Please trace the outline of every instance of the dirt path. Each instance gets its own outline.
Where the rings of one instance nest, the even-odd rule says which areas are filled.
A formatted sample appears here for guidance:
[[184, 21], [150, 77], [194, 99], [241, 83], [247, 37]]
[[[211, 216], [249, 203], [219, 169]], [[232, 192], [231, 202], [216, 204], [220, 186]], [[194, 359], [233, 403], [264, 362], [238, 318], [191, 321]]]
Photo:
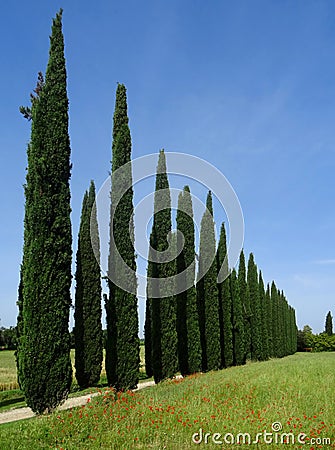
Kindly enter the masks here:
[[[13, 409], [0, 413], [0, 424], [11, 422], [19, 420], [31, 418], [35, 416], [35, 415], [29, 407], [24, 407], [20, 408]], [[86, 404], [88, 399], [89, 399], [101, 394], [97, 393], [89, 394], [79, 397], [69, 398], [64, 402], [65, 403], [56, 409], [58, 410], [64, 410], [79, 406]], [[154, 381], [150, 381], [146, 382], [140, 383], [135, 391], [154, 385]]]

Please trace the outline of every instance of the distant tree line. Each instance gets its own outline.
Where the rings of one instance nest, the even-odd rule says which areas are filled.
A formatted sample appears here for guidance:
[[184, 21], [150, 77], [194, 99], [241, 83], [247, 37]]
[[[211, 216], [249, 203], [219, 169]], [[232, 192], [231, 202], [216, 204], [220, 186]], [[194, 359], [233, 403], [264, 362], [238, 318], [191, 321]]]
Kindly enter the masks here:
[[12, 350], [16, 350], [17, 346], [17, 328], [12, 326], [8, 328], [2, 327], [0, 329], [0, 349]]
[[313, 334], [312, 329], [309, 325], [305, 325], [302, 330], [298, 330], [297, 341], [297, 351], [306, 351], [310, 350], [319, 352], [328, 351], [335, 351], [335, 335], [333, 332], [333, 318], [330, 310], [326, 316], [325, 324], [325, 328], [323, 332], [318, 334]]

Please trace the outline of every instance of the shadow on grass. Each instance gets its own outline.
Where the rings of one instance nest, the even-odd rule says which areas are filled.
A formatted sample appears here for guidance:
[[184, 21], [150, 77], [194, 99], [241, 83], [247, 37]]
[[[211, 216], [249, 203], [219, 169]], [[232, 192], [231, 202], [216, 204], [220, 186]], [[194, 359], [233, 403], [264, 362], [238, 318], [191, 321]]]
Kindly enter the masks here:
[[24, 396], [22, 395], [21, 397], [9, 399], [7, 400], [0, 401], [0, 411], [2, 407], [7, 407], [5, 406], [13, 405], [13, 406], [18, 403], [24, 402], [25, 400]]

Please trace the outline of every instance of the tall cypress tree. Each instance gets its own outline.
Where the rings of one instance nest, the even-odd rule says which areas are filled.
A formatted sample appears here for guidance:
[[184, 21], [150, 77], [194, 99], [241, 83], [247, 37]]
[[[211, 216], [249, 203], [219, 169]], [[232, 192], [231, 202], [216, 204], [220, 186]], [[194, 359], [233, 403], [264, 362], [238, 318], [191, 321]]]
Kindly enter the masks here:
[[223, 281], [218, 284], [219, 312], [220, 330], [221, 352], [221, 363], [222, 367], [230, 367], [233, 363], [233, 343], [232, 320], [232, 304], [230, 283], [229, 276], [228, 258], [227, 249], [225, 225], [222, 223], [220, 232], [220, 236], [218, 246], [216, 257], [217, 263], [217, 273], [219, 274], [221, 267], [223, 267]]
[[272, 309], [272, 305], [270, 291], [270, 286], [268, 283], [265, 295], [266, 303], [266, 313], [267, 323], [268, 345], [268, 355], [270, 358], [274, 356], [273, 341], [273, 331], [272, 316], [273, 312]]
[[265, 360], [269, 358], [268, 342], [268, 338], [267, 315], [267, 305], [263, 279], [261, 270], [259, 273], [259, 284], [258, 282], [259, 290], [260, 307], [261, 321], [261, 327], [260, 331], [261, 341], [261, 360]]
[[221, 365], [220, 331], [219, 314], [219, 306], [217, 282], [216, 249], [215, 234], [212, 201], [212, 195], [210, 191], [207, 197], [206, 208], [201, 221], [199, 255], [199, 263], [197, 281], [197, 301], [201, 335], [202, 355], [202, 370], [205, 371], [219, 369]]
[[92, 180], [89, 190], [85, 192], [83, 201], [76, 259], [76, 285], [74, 318], [75, 322], [74, 332], [75, 342], [75, 358], [76, 378], [78, 383], [81, 388], [92, 386], [99, 381], [103, 357], [103, 350], [101, 316], [102, 315], [101, 306], [101, 281], [100, 266], [95, 256], [100, 256], [100, 248], [97, 216], [95, 204], [95, 186]]
[[248, 287], [246, 279], [246, 269], [245, 258], [243, 250], [241, 250], [239, 261], [238, 279], [240, 299], [242, 305], [244, 321], [244, 332], [245, 354], [245, 359], [251, 359], [251, 321], [250, 300]]
[[277, 293], [278, 303], [278, 329], [279, 347], [279, 351], [278, 356], [281, 357], [285, 356], [285, 328], [284, 319], [284, 305], [283, 292], [278, 289], [278, 295]]
[[[136, 387], [138, 382], [140, 361], [139, 354], [138, 319], [136, 289], [137, 284], [136, 275], [136, 266], [134, 244], [133, 197], [131, 162], [131, 138], [128, 123], [126, 87], [122, 84], [117, 84], [116, 99], [113, 123], [112, 163], [111, 213], [110, 234], [110, 245], [108, 266], [109, 288], [109, 297], [106, 303], [107, 335], [106, 354], [106, 372], [109, 385], [113, 386], [118, 390], [124, 390]], [[125, 263], [129, 270], [125, 270], [122, 264]], [[123, 190], [125, 186], [129, 187], [124, 194]], [[117, 251], [121, 258], [122, 262], [117, 258]], [[126, 286], [129, 291], [124, 290], [121, 286]], [[118, 171], [123, 165], [122, 174]]]
[[[168, 179], [166, 171], [166, 162], [164, 150], [160, 150], [157, 168], [154, 204], [154, 214], [152, 230], [150, 238], [150, 243], [153, 250], [157, 252], [158, 261], [151, 264], [148, 269], [155, 280], [147, 285], [147, 293], [151, 316], [152, 364], [154, 378], [156, 383], [173, 376], [177, 370], [178, 363], [177, 350], [176, 309], [176, 300], [175, 296], [168, 292], [169, 286], [165, 289], [166, 284], [163, 282], [167, 279], [175, 275], [175, 260], [170, 261], [170, 256], [171, 248], [169, 245], [168, 237], [171, 233], [172, 228], [171, 207], [171, 200]], [[153, 259], [151, 250], [149, 253], [149, 259]]]
[[245, 364], [246, 360], [245, 346], [244, 337], [244, 329], [243, 306], [241, 300], [239, 291], [239, 287], [236, 270], [233, 269], [229, 278], [230, 283], [232, 306], [232, 327], [233, 335], [232, 333], [233, 351], [233, 365], [240, 365]]
[[257, 267], [254, 261], [254, 259], [252, 252], [249, 257], [248, 263], [248, 267], [247, 280], [249, 291], [250, 297], [251, 319], [251, 358], [254, 360], [260, 360], [262, 353], [261, 330], [261, 319], [260, 300], [259, 296], [258, 275]]
[[279, 357], [280, 351], [280, 333], [278, 323], [279, 325], [279, 309], [278, 302], [279, 304], [278, 296], [278, 292], [274, 281], [272, 281], [271, 286], [271, 295], [272, 317], [272, 328], [273, 350], [273, 357]]
[[70, 142], [68, 132], [68, 103], [66, 83], [66, 73], [62, 27], [62, 10], [53, 21], [49, 57], [45, 80], [40, 86], [37, 97], [33, 98], [30, 118], [32, 119], [31, 140], [28, 149], [28, 169], [25, 190], [25, 215], [24, 250], [22, 272], [22, 334], [20, 338], [18, 359], [20, 383], [24, 392], [28, 406], [36, 413], [50, 412], [66, 398], [70, 389], [72, 378], [72, 370], [70, 358], [70, 338], [68, 326], [71, 301], [70, 297], [72, 244], [70, 215]]
[[327, 314], [326, 318], [325, 327], [325, 333], [330, 336], [333, 334], [333, 325], [331, 312], [329, 311]]
[[183, 290], [177, 296], [177, 321], [179, 369], [183, 376], [201, 371], [201, 351], [199, 321], [198, 318], [195, 283], [195, 242], [192, 200], [189, 187], [185, 186], [182, 193], [179, 194], [177, 215], [176, 219], [177, 225], [177, 229], [182, 235], [184, 239], [184, 244], [179, 233], [177, 236], [177, 274], [183, 274], [179, 275], [178, 290]]

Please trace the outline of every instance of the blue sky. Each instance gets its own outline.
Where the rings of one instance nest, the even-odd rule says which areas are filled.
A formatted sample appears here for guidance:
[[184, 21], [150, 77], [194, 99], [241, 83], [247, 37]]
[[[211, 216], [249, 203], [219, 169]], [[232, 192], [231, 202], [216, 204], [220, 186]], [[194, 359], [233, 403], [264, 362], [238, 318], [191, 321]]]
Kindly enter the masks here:
[[[18, 106], [29, 104], [29, 94], [35, 86], [38, 71], [46, 71], [51, 20], [60, 7], [64, 8], [63, 20], [66, 49], [73, 172], [71, 180], [73, 234], [75, 251], [82, 196], [92, 178], [100, 188], [110, 169], [112, 119], [117, 81], [124, 83], [128, 90], [128, 103], [134, 158], [160, 150], [189, 153], [205, 159], [220, 169], [232, 184], [240, 200], [245, 220], [245, 253], [252, 251], [266, 281], [276, 280], [277, 286], [285, 291], [288, 300], [296, 309], [299, 328], [308, 323], [316, 333], [322, 331], [327, 310], [335, 311], [334, 279], [335, 271], [335, 186], [334, 182], [335, 162], [335, 4], [331, 1], [202, 1], [127, 1], [121, 2], [68, 0], [62, 2], [35, 0], [32, 4], [20, 0], [2, 4], [2, 51], [0, 127], [1, 189], [2, 219], [0, 223], [1, 326], [15, 325], [17, 289], [22, 250], [26, 148], [30, 135], [30, 126], [18, 112]], [[143, 300], [139, 306], [143, 314]]]

